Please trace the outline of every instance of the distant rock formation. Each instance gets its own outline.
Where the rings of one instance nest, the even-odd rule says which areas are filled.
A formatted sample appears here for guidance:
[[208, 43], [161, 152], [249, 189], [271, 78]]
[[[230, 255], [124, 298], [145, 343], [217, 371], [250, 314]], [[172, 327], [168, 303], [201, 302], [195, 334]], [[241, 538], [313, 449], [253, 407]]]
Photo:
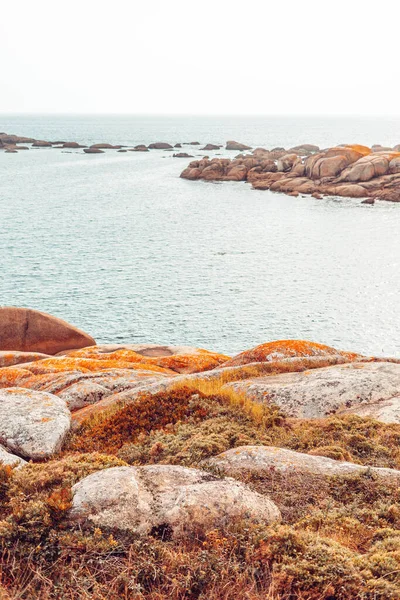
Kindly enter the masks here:
[[101, 149], [96, 147], [91, 147], [87, 148], [83, 148], [85, 149], [83, 151], [87, 154], [95, 154], [104, 153], [104, 150]]
[[241, 143], [231, 140], [232, 141], [227, 141], [226, 146], [226, 150], [231, 150], [242, 151], [249, 150], [252, 148], [251, 147]]
[[170, 144], [165, 142], [155, 142], [157, 143], [153, 143], [148, 146], [149, 149], [171, 149], [174, 147]]
[[267, 150], [262, 148], [255, 149], [251, 154], [238, 156], [234, 159], [215, 158], [192, 161], [180, 176], [192, 180], [202, 179], [208, 181], [248, 181], [255, 189], [276, 191], [290, 195], [309, 194], [318, 199], [323, 195], [357, 198], [368, 198], [370, 204], [374, 200], [382, 200], [400, 202], [400, 153], [396, 150], [373, 150], [360, 144], [340, 146], [320, 151], [317, 146], [305, 144], [288, 150], [280, 149]]

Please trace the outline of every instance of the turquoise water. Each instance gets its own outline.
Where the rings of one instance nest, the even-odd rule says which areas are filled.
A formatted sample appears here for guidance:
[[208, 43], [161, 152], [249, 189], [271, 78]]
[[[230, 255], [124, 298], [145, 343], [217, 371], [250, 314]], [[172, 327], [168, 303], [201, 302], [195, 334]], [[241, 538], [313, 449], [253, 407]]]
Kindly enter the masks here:
[[[51, 149], [34, 149], [16, 154], [0, 153], [0, 231], [1, 273], [0, 304], [28, 306], [55, 314], [85, 329], [100, 342], [145, 342], [189, 344], [232, 353], [275, 338], [306, 338], [361, 352], [400, 355], [400, 320], [398, 306], [400, 296], [400, 205], [379, 202], [374, 206], [361, 205], [359, 200], [294, 198], [252, 190], [248, 184], [191, 182], [178, 178], [188, 159], [174, 159], [170, 152], [85, 154]], [[221, 118], [7, 116], [0, 119], [0, 131], [48, 139], [135, 144], [156, 141], [218, 143], [232, 138], [256, 146], [287, 146], [308, 142], [324, 146], [348, 142], [400, 144], [400, 121], [388, 120]], [[188, 146], [185, 151], [201, 155], [195, 148]]]

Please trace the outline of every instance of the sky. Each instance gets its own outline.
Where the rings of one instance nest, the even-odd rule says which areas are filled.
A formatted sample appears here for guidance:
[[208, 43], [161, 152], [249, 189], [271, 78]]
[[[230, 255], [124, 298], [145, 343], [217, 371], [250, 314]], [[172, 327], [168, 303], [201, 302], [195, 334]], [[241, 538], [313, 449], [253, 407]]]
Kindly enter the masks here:
[[385, 115], [400, 115], [400, 69], [398, 42], [398, 26], [400, 11], [398, 0], [369, 3], [365, 0], [247, 0], [184, 0], [13, 0], [2, 4], [0, 28], [0, 113], [226, 114]]

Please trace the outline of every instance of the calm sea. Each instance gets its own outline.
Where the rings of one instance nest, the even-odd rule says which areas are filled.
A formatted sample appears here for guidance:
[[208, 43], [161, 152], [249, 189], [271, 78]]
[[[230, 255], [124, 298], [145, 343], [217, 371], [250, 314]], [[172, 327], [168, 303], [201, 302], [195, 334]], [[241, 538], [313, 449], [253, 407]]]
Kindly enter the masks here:
[[[359, 200], [294, 198], [253, 190], [246, 183], [209, 183], [184, 181], [178, 176], [189, 160], [173, 158], [171, 152], [85, 154], [51, 149], [39, 149], [15, 154], [0, 153], [0, 199], [1, 305], [27, 306], [49, 312], [82, 327], [100, 342], [146, 342], [187, 344], [233, 353], [266, 341], [281, 338], [304, 338], [366, 353], [400, 355], [400, 205], [379, 202], [374, 206], [361, 205]], [[255, 146], [288, 147], [301, 143], [316, 143], [322, 147], [353, 142], [389, 145], [400, 144], [400, 119], [326, 119], [243, 117], [17, 116], [0, 116], [0, 131], [53, 140], [134, 144], [158, 141], [222, 143], [231, 138]], [[197, 156], [204, 154], [189, 145], [184, 149]]]

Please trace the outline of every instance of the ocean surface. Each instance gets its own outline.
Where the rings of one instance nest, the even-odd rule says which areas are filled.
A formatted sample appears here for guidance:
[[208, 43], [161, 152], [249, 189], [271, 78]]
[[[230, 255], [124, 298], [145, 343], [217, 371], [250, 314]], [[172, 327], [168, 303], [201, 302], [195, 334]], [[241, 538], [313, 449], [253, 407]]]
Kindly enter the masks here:
[[[121, 153], [111, 150], [99, 155], [86, 155], [81, 151], [33, 149], [15, 154], [0, 153], [0, 252], [1, 260], [0, 305], [27, 306], [54, 314], [86, 330], [101, 343], [146, 342], [195, 345], [232, 354], [269, 340], [288, 338], [310, 339], [342, 348], [371, 354], [400, 356], [400, 204], [361, 205], [360, 200], [296, 198], [253, 189], [246, 183], [189, 182], [178, 177], [190, 160], [173, 158], [171, 152]], [[76, 141], [88, 144], [99, 142], [132, 145], [157, 141], [219, 143], [232, 139], [254, 146], [285, 147], [311, 142], [322, 147], [351, 142], [388, 145], [400, 144], [400, 119], [241, 117], [37, 116], [4, 115], [0, 117], [0, 131], [50, 140]], [[184, 146], [183, 150], [198, 157], [204, 155], [196, 147]]]

